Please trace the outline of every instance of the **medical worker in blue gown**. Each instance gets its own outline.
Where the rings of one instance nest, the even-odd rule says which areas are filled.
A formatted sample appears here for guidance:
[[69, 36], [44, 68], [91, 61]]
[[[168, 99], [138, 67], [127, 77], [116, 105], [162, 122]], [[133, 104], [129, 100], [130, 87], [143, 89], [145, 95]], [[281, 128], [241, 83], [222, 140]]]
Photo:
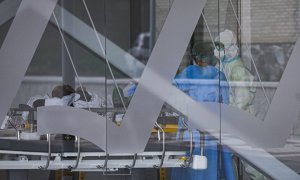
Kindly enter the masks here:
[[[212, 65], [214, 54], [212, 45], [207, 43], [196, 43], [192, 49], [193, 65], [190, 65], [184, 69], [181, 73], [176, 76], [173, 82], [175, 86], [186, 93], [196, 101], [201, 102], [219, 102], [229, 104], [229, 88], [224, 74]], [[172, 168], [171, 180], [200, 180], [198, 179], [209, 180], [223, 179], [230, 180], [235, 179], [234, 171], [232, 161], [232, 153], [224, 147], [222, 147], [220, 161], [222, 164], [221, 172], [218, 166], [218, 141], [208, 134], [205, 134], [205, 143], [204, 154], [207, 158], [208, 163], [206, 170], [195, 170], [191, 168]], [[200, 136], [199, 131], [193, 130], [193, 141], [196, 143], [193, 151], [193, 155], [200, 155]], [[182, 134], [178, 133], [176, 138], [182, 137], [186, 140], [189, 140], [189, 132], [186, 131]], [[183, 128], [183, 123], [181, 119], [179, 122], [179, 129]], [[206, 117], [198, 117], [202, 119]]]

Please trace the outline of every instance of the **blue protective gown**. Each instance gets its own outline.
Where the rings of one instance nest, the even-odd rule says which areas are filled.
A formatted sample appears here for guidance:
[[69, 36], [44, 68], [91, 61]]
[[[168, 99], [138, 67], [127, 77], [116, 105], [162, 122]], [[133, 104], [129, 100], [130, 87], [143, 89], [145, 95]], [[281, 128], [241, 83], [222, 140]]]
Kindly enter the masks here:
[[[216, 68], [212, 66], [200, 67], [202, 66], [191, 65], [186, 68], [179, 74], [175, 78], [174, 83], [178, 88], [186, 93], [196, 101], [201, 102], [221, 102], [225, 104], [229, 104], [229, 90], [228, 85], [225, 78], [225, 75]], [[220, 92], [218, 91], [221, 87]]]
[[[227, 83], [226, 79], [223, 73], [216, 68], [212, 66], [201, 67], [195, 65], [191, 65], [186, 68], [179, 74], [175, 78], [173, 82], [174, 85], [186, 93], [195, 100], [199, 102], [221, 102], [229, 105], [229, 87]], [[197, 180], [201, 179], [206, 180], [213, 180], [220, 179], [220, 175], [218, 172], [218, 157], [217, 140], [210, 136], [205, 136], [205, 147], [204, 154], [207, 158], [208, 162], [208, 166], [206, 170], [194, 170], [190, 168], [173, 168], [171, 180]], [[232, 154], [229, 150], [222, 147], [222, 156], [221, 160], [223, 165], [222, 171], [222, 176], [224, 176], [226, 180], [233, 180], [235, 179], [232, 161]], [[194, 155], [200, 155], [200, 135], [198, 131], [193, 131], [193, 141], [196, 142], [193, 152]], [[185, 140], [189, 140], [189, 134], [187, 131], [182, 135]], [[178, 127], [180, 128], [183, 126], [181, 121], [179, 121]], [[179, 135], [176, 136], [179, 138]]]

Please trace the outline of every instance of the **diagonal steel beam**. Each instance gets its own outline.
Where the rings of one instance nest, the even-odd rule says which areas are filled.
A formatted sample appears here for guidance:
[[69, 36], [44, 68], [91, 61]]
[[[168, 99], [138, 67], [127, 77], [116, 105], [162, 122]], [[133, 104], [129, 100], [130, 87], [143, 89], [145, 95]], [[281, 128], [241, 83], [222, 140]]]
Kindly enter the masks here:
[[10, 106], [16, 94], [20, 84], [25, 74], [27, 68], [31, 60], [40, 41], [44, 31], [47, 25], [54, 8], [58, 0], [23, 0], [20, 5], [15, 17], [0, 50], [0, 68], [1, 66], [0, 75], [0, 91], [2, 95], [0, 97], [0, 115], [1, 123], [9, 109]]
[[[90, 50], [101, 57], [104, 58], [107, 58], [109, 62], [125, 74], [132, 78], [136, 78], [140, 77], [142, 73], [144, 68], [144, 64], [143, 64], [138, 60], [131, 55], [126, 51], [121, 48], [101, 34], [102, 33], [97, 32], [101, 42], [104, 44], [106, 38], [106, 49], [114, 53], [106, 53], [106, 57], [105, 56], [99, 47], [99, 45], [95, 36], [94, 30], [88, 25], [84, 22], [62, 7], [57, 5], [54, 11], [56, 15], [60, 25], [63, 31], [72, 37], [83, 45]], [[50, 20], [56, 26], [55, 20], [54, 22], [53, 16]], [[63, 25], [61, 24], [63, 20]], [[62, 16], [63, 13], [63, 18]]]
[[[84, 46], [96, 54], [105, 59], [105, 56], [101, 50], [97, 47], [99, 46], [92, 28], [84, 22], [65, 9], [59, 5], [56, 5], [54, 11], [60, 24], [60, 28], [66, 33], [79, 42]], [[144, 69], [144, 65], [139, 60], [135, 58], [125, 50], [124, 50], [108, 39], [106, 37], [106, 45], [109, 50], [115, 53], [107, 53], [106, 57], [111, 64], [112, 64], [122, 72], [132, 78], [136, 78], [140, 77]], [[21, 0], [6, 0], [0, 4], [0, 26], [15, 16], [17, 10]], [[105, 38], [102, 34], [98, 32], [101, 42], [105, 42]], [[50, 20], [56, 27], [56, 23], [53, 17], [52, 16]], [[63, 20], [63, 25], [61, 24]]]
[[[130, 152], [134, 151], [141, 152], [143, 151], [150, 135], [151, 129], [156, 121], [164, 102], [161, 98], [153, 94], [147, 87], [151, 86], [156, 89], [165, 90], [160, 88], [160, 84], [163, 82], [171, 82], [184, 55], [188, 44], [193, 33], [202, 11], [206, 3], [206, 0], [191, 0], [185, 1], [179, 0], [175, 0], [165, 22], [158, 39], [142, 75], [140, 79], [138, 87], [131, 101], [126, 113], [121, 127], [116, 128], [114, 124], [108, 121], [108, 132], [109, 132], [107, 148], [110, 153], [116, 153], [121, 151]], [[153, 77], [156, 76], [161, 76], [163, 81], [157, 81]]]

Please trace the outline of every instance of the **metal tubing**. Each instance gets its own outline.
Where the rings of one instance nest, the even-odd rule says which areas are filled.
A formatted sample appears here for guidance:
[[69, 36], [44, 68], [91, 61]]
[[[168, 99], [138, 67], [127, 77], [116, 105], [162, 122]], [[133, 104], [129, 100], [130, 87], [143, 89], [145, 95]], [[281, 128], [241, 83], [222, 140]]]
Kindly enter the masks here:
[[132, 165], [128, 166], [130, 165], [126, 165], [125, 168], [130, 169], [134, 168], [134, 167], [136, 163], [137, 155], [137, 153], [135, 153], [134, 156]]
[[203, 156], [204, 156], [205, 141], [205, 134], [202, 130], [201, 132], [198, 128], [197, 132], [198, 130], [200, 137], [200, 147], [201, 151], [200, 155]]
[[48, 153], [46, 165], [43, 167], [44, 166], [39, 166], [39, 169], [46, 170], [48, 169], [50, 163], [51, 153], [51, 135], [49, 134], [47, 134], [48, 148]]
[[80, 160], [80, 152], [81, 154], [80, 148], [81, 144], [80, 143], [80, 137], [76, 136], [77, 142], [78, 143], [77, 150], [78, 148], [77, 155], [76, 162], [74, 166], [73, 167], [71, 166], [68, 167], [69, 170], [73, 170], [77, 168]]
[[[165, 154], [165, 133], [162, 127], [157, 123], [155, 123], [158, 128], [163, 132], [163, 151], [160, 163], [159, 165], [154, 165], [153, 168], [158, 168], [158, 169], [162, 167], [164, 162]], [[158, 131], [159, 133], [159, 130]]]
[[109, 154], [106, 154], [106, 158], [104, 164], [102, 166], [98, 165], [97, 168], [100, 169], [106, 169], [107, 167], [108, 162]]
[[190, 131], [190, 149], [188, 161], [187, 159], [184, 163], [184, 164], [181, 165], [181, 167], [186, 168], [188, 168], [190, 165], [192, 161], [192, 157], [193, 147], [193, 133], [191, 129]]

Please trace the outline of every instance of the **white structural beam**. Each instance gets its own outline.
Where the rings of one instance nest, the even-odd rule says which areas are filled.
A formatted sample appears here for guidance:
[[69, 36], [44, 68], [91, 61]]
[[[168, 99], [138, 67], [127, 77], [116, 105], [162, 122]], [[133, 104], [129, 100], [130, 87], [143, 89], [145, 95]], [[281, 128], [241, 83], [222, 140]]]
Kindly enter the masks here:
[[[60, 28], [66, 33], [79, 42], [88, 49], [103, 58], [107, 58], [109, 62], [122, 72], [128, 76], [132, 78], [139, 78], [142, 73], [144, 68], [144, 64], [130, 54], [108, 39], [106, 37], [106, 48], [113, 53], [107, 53], [105, 57], [105, 55], [100, 48], [95, 35], [94, 31], [91, 27], [81, 20], [59, 5], [56, 6], [54, 11], [60, 24]], [[0, 26], [15, 16], [17, 10], [21, 0], [6, 0], [0, 4]], [[98, 32], [99, 37], [104, 46], [105, 38], [102, 34]], [[56, 25], [54, 18], [53, 17], [49, 20], [55, 25]]]
[[[90, 50], [98, 55], [103, 58], [107, 58], [110, 63], [125, 74], [132, 78], [136, 78], [140, 77], [142, 73], [144, 68], [144, 64], [143, 64], [138, 60], [131, 55], [125, 50], [121, 48], [104, 36], [101, 33], [97, 32], [101, 42], [104, 48], [104, 43], [106, 38], [106, 49], [114, 53], [106, 53], [106, 56], [99, 46], [99, 44], [97, 41], [96, 35], [94, 31], [91, 27], [75, 16], [65, 9], [57, 5], [54, 11], [56, 15], [60, 25], [63, 31], [72, 37]], [[52, 16], [51, 21], [54, 24], [56, 24]], [[63, 18], [62, 16], [63, 13]]]
[[0, 124], [1, 124], [8, 111], [11, 104], [15, 96], [27, 69], [30, 63], [43, 34], [55, 6], [58, 0], [41, 0], [37, 1], [33, 0], [23, 0], [18, 9], [15, 17], [11, 25], [0, 50], [0, 84], [2, 84], [0, 87], [0, 91], [2, 94], [0, 97]]

